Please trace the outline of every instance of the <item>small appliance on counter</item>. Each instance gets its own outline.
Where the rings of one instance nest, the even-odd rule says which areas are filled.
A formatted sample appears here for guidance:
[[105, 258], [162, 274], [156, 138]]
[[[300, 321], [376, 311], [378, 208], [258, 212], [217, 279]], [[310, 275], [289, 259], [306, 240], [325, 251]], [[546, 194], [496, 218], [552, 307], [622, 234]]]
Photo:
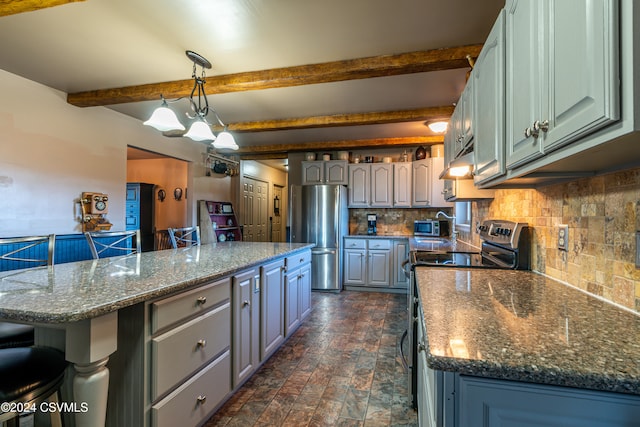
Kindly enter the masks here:
[[370, 235], [376, 235], [377, 233], [377, 215], [375, 214], [367, 214], [367, 220], [368, 224], [367, 229], [367, 234]]
[[450, 225], [449, 221], [445, 220], [415, 220], [414, 223], [414, 236], [441, 237], [448, 237], [450, 234]]

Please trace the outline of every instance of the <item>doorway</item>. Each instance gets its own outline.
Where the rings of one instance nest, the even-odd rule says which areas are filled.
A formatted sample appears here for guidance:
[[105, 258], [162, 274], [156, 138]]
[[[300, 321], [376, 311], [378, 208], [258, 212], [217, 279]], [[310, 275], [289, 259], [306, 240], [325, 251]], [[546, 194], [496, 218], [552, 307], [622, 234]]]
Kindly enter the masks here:
[[187, 193], [190, 162], [182, 160], [169, 156], [134, 147], [127, 146], [127, 182], [153, 184], [153, 189], [150, 195], [152, 228], [154, 236], [153, 248], [157, 250], [169, 248], [167, 227], [178, 228], [189, 225], [192, 214], [191, 203], [187, 197]]
[[242, 204], [243, 236], [243, 241], [260, 242], [264, 242], [268, 241], [267, 222], [268, 214], [268, 185], [266, 182], [251, 178], [243, 177]]
[[[273, 215], [270, 222], [271, 230], [271, 242], [282, 242], [282, 222], [283, 208], [283, 187], [278, 185], [273, 184], [273, 196], [274, 204]], [[278, 209], [276, 211], [276, 199], [277, 201]]]

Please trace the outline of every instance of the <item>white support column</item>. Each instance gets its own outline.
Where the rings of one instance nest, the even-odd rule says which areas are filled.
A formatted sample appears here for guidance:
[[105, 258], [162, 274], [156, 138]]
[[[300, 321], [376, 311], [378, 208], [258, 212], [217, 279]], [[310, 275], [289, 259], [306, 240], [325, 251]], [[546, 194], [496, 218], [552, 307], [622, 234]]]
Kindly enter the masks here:
[[66, 359], [73, 364], [76, 372], [73, 381], [73, 394], [75, 402], [78, 407], [86, 403], [88, 411], [84, 413], [80, 411], [75, 414], [75, 423], [77, 427], [104, 427], [106, 419], [107, 401], [109, 382], [109, 372], [106, 367], [109, 357], [117, 348], [117, 311], [102, 316], [68, 324], [66, 328], [66, 340], [65, 351]]

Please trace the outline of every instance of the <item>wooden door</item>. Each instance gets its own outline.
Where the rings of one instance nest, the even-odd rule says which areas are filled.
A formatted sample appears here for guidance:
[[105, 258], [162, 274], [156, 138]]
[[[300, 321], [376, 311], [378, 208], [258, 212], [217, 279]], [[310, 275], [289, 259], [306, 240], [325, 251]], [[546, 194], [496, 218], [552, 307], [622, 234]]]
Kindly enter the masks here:
[[267, 220], [269, 216], [267, 200], [268, 190], [266, 182], [244, 177], [243, 182], [243, 241], [268, 241], [268, 229]]

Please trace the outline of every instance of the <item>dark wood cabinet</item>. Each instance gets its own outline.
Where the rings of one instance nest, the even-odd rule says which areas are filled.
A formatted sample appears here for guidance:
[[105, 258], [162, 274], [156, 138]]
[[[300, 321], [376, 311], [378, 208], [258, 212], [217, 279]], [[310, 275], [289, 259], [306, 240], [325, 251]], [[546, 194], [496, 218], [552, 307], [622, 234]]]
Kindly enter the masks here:
[[140, 229], [142, 252], [154, 250], [154, 184], [142, 183], [127, 183], [126, 196], [126, 209], [125, 220], [126, 230], [133, 230]]

